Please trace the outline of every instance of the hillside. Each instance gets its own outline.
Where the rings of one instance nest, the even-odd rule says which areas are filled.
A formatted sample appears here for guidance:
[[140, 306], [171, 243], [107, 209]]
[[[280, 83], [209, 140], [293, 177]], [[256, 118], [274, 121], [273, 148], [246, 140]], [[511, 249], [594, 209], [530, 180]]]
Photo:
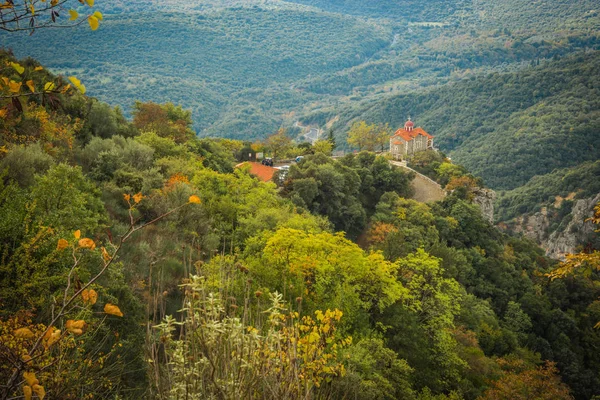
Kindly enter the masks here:
[[201, 135], [254, 139], [264, 137], [282, 125], [292, 127], [296, 120], [316, 111], [347, 105], [459, 80], [464, 76], [519, 69], [532, 62], [595, 46], [600, 18], [593, 1], [528, 2], [524, 1], [460, 0], [393, 1], [379, 2], [340, 1], [218, 0], [181, 2], [175, 1], [98, 1], [96, 6], [106, 14], [101, 30], [93, 33], [86, 29], [39, 31], [32, 36], [0, 34], [0, 45], [11, 47], [18, 57], [34, 56], [55, 72], [76, 74], [86, 83], [91, 95], [123, 108], [128, 116], [134, 100], [162, 102], [167, 101], [184, 104], [192, 110], [195, 130]]
[[[377, 102], [364, 103], [362, 107], [342, 108], [337, 114], [340, 118], [334, 127], [340, 132], [354, 120], [388, 123], [392, 126], [401, 126], [407, 115], [416, 116], [417, 124], [424, 127], [435, 136], [437, 145], [455, 160], [485, 180], [486, 184], [494, 189], [513, 189], [525, 184], [534, 176], [548, 174], [554, 170], [577, 165], [585, 161], [596, 160], [600, 157], [600, 137], [597, 133], [600, 119], [600, 51], [591, 51], [510, 73], [498, 73], [483, 77], [472, 77], [457, 83], [425, 91], [393, 96]], [[314, 118], [333, 119], [333, 114], [320, 113]]]
[[[120, 111], [84, 94], [51, 74], [35, 60], [18, 60], [0, 51], [0, 82], [14, 82], [0, 87], [0, 220], [0, 398], [77, 398], [170, 400], [176, 398], [260, 399], [321, 399], [484, 400], [509, 399], [587, 400], [600, 393], [598, 309], [600, 290], [594, 275], [573, 274], [563, 279], [547, 279], [558, 265], [530, 241], [505, 235], [484, 218], [468, 191], [457, 189], [439, 201], [421, 203], [410, 199], [413, 174], [392, 166], [387, 158], [365, 151], [335, 159], [329, 156], [332, 146], [305, 146], [307, 157], [289, 167], [287, 176], [276, 184], [255, 179], [246, 168], [233, 168], [247, 154], [247, 142], [195, 136], [189, 111], [171, 104], [137, 103], [134, 121], [126, 120]], [[267, 141], [264, 151], [282, 151], [281, 142]], [[560, 186], [568, 175], [548, 178]], [[31, 88], [49, 87], [55, 88], [33, 95]], [[572, 179], [590, 179], [579, 170]], [[360, 236], [362, 247], [350, 240]]]

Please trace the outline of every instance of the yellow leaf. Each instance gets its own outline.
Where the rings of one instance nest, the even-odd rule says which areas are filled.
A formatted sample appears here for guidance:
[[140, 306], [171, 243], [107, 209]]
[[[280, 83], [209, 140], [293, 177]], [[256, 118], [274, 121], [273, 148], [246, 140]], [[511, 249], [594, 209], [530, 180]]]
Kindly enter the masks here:
[[52, 82], [47, 82], [44, 86], [44, 91], [49, 92], [49, 91], [53, 91], [55, 88], [55, 84]]
[[74, 235], [75, 239], [79, 239], [81, 236], [81, 232], [82, 231], [78, 230], [74, 232]]
[[93, 15], [88, 17], [88, 22], [90, 26], [91, 30], [95, 31], [96, 30], [97, 30], [99, 26], [99, 22], [97, 18]]
[[11, 80], [9, 83], [9, 88], [10, 92], [17, 93], [19, 93], [22, 85], [22, 82], [15, 82]]
[[103, 14], [101, 12], [97, 11], [93, 13], [93, 17], [94, 16], [100, 21], [104, 20], [103, 19]]
[[69, 243], [67, 240], [63, 239], [59, 239], [57, 246], [57, 250], [63, 250], [69, 247]]
[[51, 0], [51, 4], [52, 6], [56, 6], [58, 4], [59, 0]]
[[29, 386], [34, 386], [34, 385], [39, 383], [39, 382], [34, 372], [24, 372], [23, 375], [23, 377]]
[[108, 262], [112, 258], [108, 252], [103, 246], [102, 249], [102, 254], [104, 261]]
[[87, 248], [91, 250], [94, 250], [96, 246], [95, 242], [91, 239], [87, 238], [83, 238], [78, 241], [78, 244], [80, 248]]
[[34, 71], [42, 71], [44, 68], [42, 66], [38, 66], [34, 68]]
[[14, 7], [14, 5], [10, 3], [6, 2], [7, 3], [0, 4], [0, 9], [10, 9]]
[[33, 16], [35, 13], [35, 9], [32, 3], [30, 6], [30, 10]]
[[68, 79], [72, 82], [75, 87], [83, 94], [85, 94], [86, 90], [85, 86], [82, 84], [81, 83], [79, 79], [78, 79], [74, 76], [70, 76]]
[[124, 194], [123, 196], [125, 200], [125, 201], [129, 202], [131, 198], [131, 195], [127, 194]]
[[83, 333], [83, 329], [85, 326], [85, 321], [83, 320], [76, 320], [78, 321], [72, 320], [68, 320], [65, 326], [68, 331], [76, 335], [80, 335]]
[[107, 303], [104, 308], [104, 312], [107, 314], [123, 317], [123, 315], [121, 311], [118, 306]]
[[77, 11], [72, 9], [70, 11], [69, 9], [70, 19], [72, 21], [77, 19], [79, 15]]
[[55, 343], [59, 341], [61, 337], [62, 331], [60, 330], [56, 330], [52, 332], [47, 340], [45, 345], [46, 349], [47, 349]]
[[2, 77], [2, 80], [5, 85], [5, 86], [9, 86], [9, 82], [8, 78], [4, 77]]
[[0, 118], [4, 118], [7, 115], [8, 111], [7, 109], [0, 109]]
[[93, 305], [96, 303], [97, 299], [98, 296], [96, 291], [92, 289], [91, 290], [85, 289], [82, 293], [82, 297], [85, 303], [89, 303], [89, 304]]
[[24, 354], [22, 358], [22, 361], [26, 363], [26, 364], [31, 362], [32, 361], [32, 357], [28, 354]]
[[28, 86], [32, 93], [36, 92], [35, 91], [35, 86], [33, 80], [30, 80], [26, 82], [27, 87]]
[[33, 392], [41, 399], [39, 400], [43, 400], [46, 394], [45, 391], [44, 387], [38, 384], [33, 386]]
[[94, 6], [94, 0], [85, 0], [89, 7], [90, 5], [90, 7]]
[[201, 203], [201, 199], [196, 195], [193, 195], [189, 197], [188, 202], [191, 203], [195, 204], [199, 204]]
[[25, 68], [20, 65], [20, 64], [13, 62], [10, 63], [10, 64], [19, 74], [23, 74]]
[[140, 202], [143, 198], [144, 196], [140, 193], [138, 193], [133, 196], [134, 201], [136, 204]]
[[24, 399], [27, 400], [31, 400], [32, 398], [32, 389], [30, 386], [26, 385], [23, 386]]
[[28, 328], [21, 328], [19, 329], [18, 329], [13, 332], [14, 336], [21, 338], [30, 339], [28, 338], [33, 338], [34, 336], [33, 332]]
[[92, 288], [89, 292], [89, 302], [92, 306], [93, 305], [97, 302], [98, 295], [97, 292], [93, 289]]

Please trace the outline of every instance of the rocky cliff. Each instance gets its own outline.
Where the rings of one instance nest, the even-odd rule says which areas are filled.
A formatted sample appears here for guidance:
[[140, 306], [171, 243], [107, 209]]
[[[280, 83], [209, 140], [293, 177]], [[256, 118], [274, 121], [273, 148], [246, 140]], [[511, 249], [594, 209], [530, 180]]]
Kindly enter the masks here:
[[473, 203], [477, 204], [480, 208], [482, 213], [489, 222], [494, 222], [494, 202], [496, 198], [496, 194], [493, 190], [489, 189], [480, 188], [476, 188], [473, 192], [474, 196]]
[[595, 206], [600, 200], [600, 193], [595, 196], [584, 199], [574, 200], [571, 212], [565, 216], [560, 216], [554, 207], [544, 207], [541, 211], [531, 215], [527, 215], [516, 219], [507, 224], [502, 224], [501, 228], [516, 233], [521, 233], [538, 243], [545, 249], [547, 256], [558, 259], [564, 259], [565, 254], [577, 252], [581, 246], [585, 247], [599, 238], [595, 232], [596, 226], [587, 220], [593, 215]]

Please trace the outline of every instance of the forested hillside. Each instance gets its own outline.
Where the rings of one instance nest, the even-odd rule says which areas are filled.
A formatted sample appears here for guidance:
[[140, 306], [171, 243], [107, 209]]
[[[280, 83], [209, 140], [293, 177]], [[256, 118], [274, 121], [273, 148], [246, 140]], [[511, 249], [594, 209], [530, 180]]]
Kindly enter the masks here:
[[[118, 110], [85, 95], [79, 82], [55, 77], [33, 59], [19, 61], [3, 53], [1, 63], [0, 216], [0, 398], [179, 399], [183, 398], [260, 399], [365, 399], [464, 400], [589, 399], [600, 392], [600, 331], [594, 327], [600, 319], [596, 273], [567, 275], [563, 268], [547, 277], [558, 265], [531, 242], [502, 234], [483, 217], [467, 192], [456, 190], [440, 202], [426, 204], [406, 199], [412, 175], [393, 168], [383, 157], [366, 152], [333, 161], [327, 154], [332, 146], [311, 146], [311, 154], [292, 167], [280, 186], [259, 181], [245, 167], [233, 168], [250, 143], [221, 139], [200, 139], [193, 133], [191, 112], [174, 104], [136, 103], [132, 123]], [[362, 248], [349, 239], [359, 234]]]
[[[379, 102], [365, 104], [364, 108], [348, 108], [339, 112], [338, 132], [355, 119], [401, 126], [407, 115], [418, 116], [415, 121], [436, 137], [437, 145], [476, 175], [482, 177], [489, 186], [495, 189], [512, 189], [527, 183], [533, 176], [547, 174], [556, 169], [577, 165], [585, 161], [598, 159], [600, 155], [600, 137], [598, 131], [600, 117], [600, 51], [586, 52], [511, 73], [498, 73], [483, 77], [474, 77], [455, 84], [417, 93], [393, 96]], [[315, 114], [316, 118], [333, 118], [333, 115]]]
[[179, 1], [97, 1], [97, 7], [106, 14], [100, 32], [90, 32], [84, 27], [71, 30], [37, 31], [32, 37], [25, 34], [0, 35], [0, 45], [12, 48], [19, 57], [34, 56], [56, 73], [75, 74], [86, 83], [90, 93], [111, 104], [121, 106], [128, 116], [132, 109], [132, 99], [160, 102], [168, 101], [189, 105], [194, 117], [194, 128], [200, 135], [251, 139], [263, 138], [282, 125], [292, 127], [298, 118], [317, 111], [406, 92], [456, 81], [468, 76], [519, 69], [533, 62], [596, 46], [600, 18], [594, 1], [533, 2], [517, 0], [499, 2], [488, 0], [447, 0], [363, 2], [357, 1], [246, 1], [220, 0], [180, 2]]

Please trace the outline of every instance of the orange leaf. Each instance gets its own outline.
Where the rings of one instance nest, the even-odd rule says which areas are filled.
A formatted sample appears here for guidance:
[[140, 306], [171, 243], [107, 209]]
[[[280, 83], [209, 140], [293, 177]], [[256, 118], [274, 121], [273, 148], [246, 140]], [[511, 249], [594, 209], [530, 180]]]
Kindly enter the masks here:
[[107, 314], [123, 317], [123, 313], [121, 311], [118, 306], [107, 303], [104, 308], [104, 312]]
[[8, 85], [9, 87], [10, 92], [17, 93], [19, 93], [22, 85], [22, 82], [15, 82], [11, 80]]
[[39, 383], [38, 379], [36, 377], [34, 372], [24, 372], [23, 375], [23, 377], [26, 381], [29, 386], [32, 386]]
[[45, 391], [44, 387], [38, 384], [33, 386], [33, 392], [41, 399], [39, 400], [43, 400], [46, 394]]
[[36, 92], [35, 91], [35, 86], [33, 80], [30, 80], [26, 82], [27, 87], [28, 86], [32, 93]]
[[134, 201], [136, 204], [140, 202], [143, 198], [144, 196], [140, 193], [138, 193], [133, 196]]
[[125, 201], [129, 202], [131, 198], [131, 195], [127, 194], [124, 194], [123, 196], [125, 200]]
[[67, 240], [63, 239], [59, 239], [57, 246], [57, 250], [63, 250], [69, 247], [69, 243]]
[[82, 231], [78, 230], [74, 232], [74, 235], [75, 239], [79, 239], [81, 235], [81, 232]]
[[97, 302], [98, 295], [97, 292], [93, 289], [92, 288], [89, 292], [89, 302], [92, 306], [93, 305]]
[[34, 71], [42, 71], [44, 68], [42, 66], [38, 66], [34, 68]]
[[24, 399], [27, 400], [31, 400], [32, 398], [32, 389], [30, 386], [26, 385], [23, 386]]
[[59, 341], [61, 337], [62, 331], [60, 330], [54, 330], [56, 331], [52, 332], [50, 336], [46, 342], [45, 347], [47, 349], [55, 343]]
[[32, 331], [28, 328], [22, 328], [18, 329], [13, 332], [14, 336], [21, 338], [29, 339], [34, 337], [34, 335]]
[[194, 204], [199, 204], [201, 203], [201, 199], [196, 195], [193, 195], [189, 197], [188, 202]]
[[95, 242], [91, 239], [87, 238], [83, 238], [78, 241], [78, 244], [80, 248], [87, 248], [91, 250], [94, 250], [96, 246]]
[[80, 320], [74, 321], [76, 320], [68, 320], [65, 326], [68, 331], [76, 335], [81, 335], [86, 324], [84, 320]]

